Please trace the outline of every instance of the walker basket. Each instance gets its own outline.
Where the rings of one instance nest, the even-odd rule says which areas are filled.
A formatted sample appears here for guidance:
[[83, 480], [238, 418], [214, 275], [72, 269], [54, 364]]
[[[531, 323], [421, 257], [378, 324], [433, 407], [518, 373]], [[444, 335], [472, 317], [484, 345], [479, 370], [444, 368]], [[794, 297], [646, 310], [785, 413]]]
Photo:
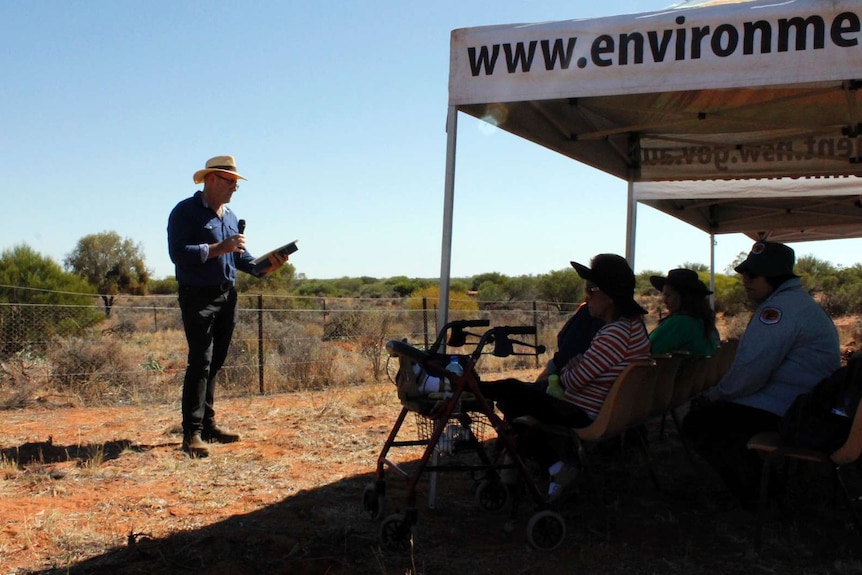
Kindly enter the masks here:
[[[441, 452], [453, 453], [463, 448], [473, 448], [472, 439], [481, 444], [485, 441], [486, 436], [490, 437], [490, 433], [493, 428], [487, 416], [480, 412], [466, 412], [460, 417], [466, 417], [469, 422], [468, 426], [464, 426], [464, 421], [453, 415], [448, 421], [443, 423], [444, 431], [437, 442], [436, 449]], [[418, 440], [427, 442], [431, 440], [438, 420], [416, 413], [415, 420]]]

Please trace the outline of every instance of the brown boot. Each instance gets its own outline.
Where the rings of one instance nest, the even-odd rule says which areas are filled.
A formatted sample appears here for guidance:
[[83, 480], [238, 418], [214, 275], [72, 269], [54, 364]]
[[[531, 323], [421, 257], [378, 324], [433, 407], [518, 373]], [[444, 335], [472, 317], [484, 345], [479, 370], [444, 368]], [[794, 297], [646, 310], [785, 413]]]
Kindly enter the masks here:
[[184, 437], [182, 446], [182, 450], [192, 457], [208, 457], [209, 453], [209, 447], [202, 439], [200, 433], [195, 433], [188, 437]]
[[214, 426], [206, 428], [201, 432], [201, 438], [205, 441], [221, 443], [232, 443], [240, 440], [240, 435], [236, 433], [220, 428], [214, 425]]

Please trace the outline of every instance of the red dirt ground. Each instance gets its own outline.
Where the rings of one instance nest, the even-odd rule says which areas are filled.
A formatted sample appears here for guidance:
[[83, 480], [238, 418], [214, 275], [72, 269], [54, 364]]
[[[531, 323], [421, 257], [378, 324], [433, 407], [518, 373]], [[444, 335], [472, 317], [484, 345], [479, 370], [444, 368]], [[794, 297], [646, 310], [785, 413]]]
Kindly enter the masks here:
[[[428, 476], [422, 475], [413, 552], [397, 553], [380, 550], [379, 521], [370, 519], [361, 507], [363, 488], [372, 481], [377, 457], [400, 409], [391, 384], [217, 401], [220, 424], [244, 433], [240, 443], [216, 446], [208, 459], [190, 459], [180, 451], [179, 406], [103, 408], [48, 407], [2, 412], [0, 483], [0, 571], [4, 574], [41, 573], [198, 573], [220, 574], [337, 573], [423, 574], [470, 573], [518, 574], [609, 573], [859, 573], [861, 535], [847, 528], [847, 511], [830, 504], [829, 477], [812, 470], [799, 470], [788, 497], [788, 515], [768, 524], [763, 552], [752, 552], [753, 516], [729, 506], [716, 480], [702, 465], [689, 463], [671, 424], [660, 437], [658, 422], [650, 430], [652, 453], [662, 490], [652, 485], [636, 451], [618, 442], [590, 451], [603, 499], [597, 498], [584, 480], [577, 495], [560, 506], [568, 531], [561, 549], [542, 553], [528, 546], [525, 526], [535, 509], [529, 502], [498, 512], [483, 511], [474, 501], [475, 483], [467, 472], [439, 474], [436, 509], [428, 509]], [[405, 507], [404, 481], [387, 473], [386, 514]], [[416, 447], [399, 450], [396, 458], [408, 470], [415, 469]], [[410, 413], [402, 437], [415, 438], [414, 419]]]

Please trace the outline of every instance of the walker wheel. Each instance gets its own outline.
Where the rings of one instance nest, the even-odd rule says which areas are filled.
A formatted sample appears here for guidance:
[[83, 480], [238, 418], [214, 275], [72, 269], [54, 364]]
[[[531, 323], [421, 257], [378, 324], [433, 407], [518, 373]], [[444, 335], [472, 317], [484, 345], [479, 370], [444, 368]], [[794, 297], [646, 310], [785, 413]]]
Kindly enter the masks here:
[[479, 483], [475, 496], [477, 504], [484, 510], [489, 511], [497, 511], [503, 508], [509, 499], [509, 491], [507, 486], [500, 481], [496, 481], [485, 479]]
[[380, 533], [381, 545], [385, 550], [398, 553], [404, 553], [409, 552], [413, 538], [413, 526], [407, 519], [404, 513], [396, 513], [385, 518], [381, 524]]
[[527, 537], [529, 542], [534, 548], [544, 551], [551, 551], [557, 548], [564, 540], [566, 533], [566, 527], [565, 522], [561, 515], [551, 510], [542, 510], [533, 515], [530, 519], [527, 526]]
[[370, 518], [375, 520], [380, 518], [383, 514], [385, 499], [382, 495], [378, 494], [374, 484], [367, 484], [364, 489], [362, 501], [363, 511], [368, 514]]

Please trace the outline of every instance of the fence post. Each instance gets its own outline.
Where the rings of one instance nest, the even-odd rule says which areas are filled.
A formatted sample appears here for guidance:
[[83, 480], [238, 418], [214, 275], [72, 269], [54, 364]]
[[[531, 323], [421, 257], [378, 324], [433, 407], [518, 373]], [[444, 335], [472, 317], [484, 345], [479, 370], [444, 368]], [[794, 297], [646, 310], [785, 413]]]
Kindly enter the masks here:
[[428, 351], [429, 345], [428, 320], [427, 297], [423, 296], [422, 300], [423, 318], [424, 345], [424, 349]]
[[[537, 303], [535, 300], [532, 302], [533, 318], [533, 326], [535, 330], [534, 337], [534, 346], [538, 347], [538, 316]], [[535, 367], [538, 368], [540, 364], [539, 360], [539, 356], [538, 349], [536, 349], [535, 360]]]
[[321, 297], [322, 315], [322, 331], [324, 339], [326, 338], [326, 320], [327, 316], [326, 307], [326, 299]]
[[152, 306], [153, 310], [154, 324], [154, 330], [158, 332], [157, 312], [155, 303], [153, 303]]
[[258, 298], [258, 349], [259, 371], [259, 391], [262, 396], [265, 392], [264, 385], [264, 363], [263, 312], [263, 295], [259, 293]]

